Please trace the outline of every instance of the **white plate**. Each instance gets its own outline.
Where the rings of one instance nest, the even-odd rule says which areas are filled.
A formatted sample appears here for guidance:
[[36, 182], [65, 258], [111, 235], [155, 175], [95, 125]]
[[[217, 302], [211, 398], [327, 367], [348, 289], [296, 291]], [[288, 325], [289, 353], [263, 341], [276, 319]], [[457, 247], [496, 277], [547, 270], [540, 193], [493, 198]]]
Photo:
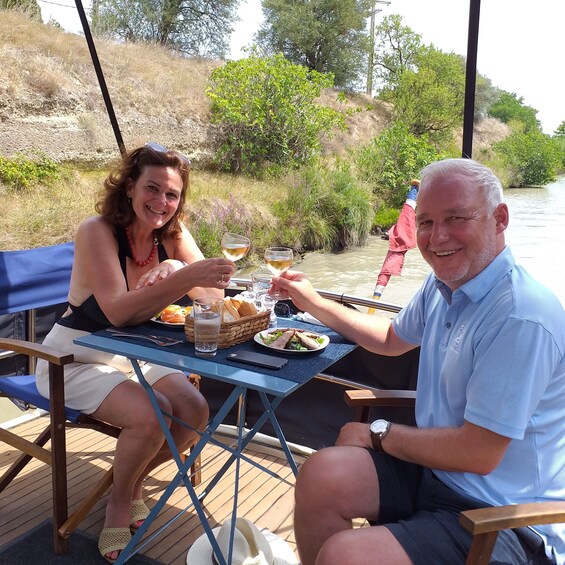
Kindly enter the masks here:
[[167, 326], [174, 327], [184, 327], [185, 323], [184, 322], [176, 323], [166, 322], [162, 321], [156, 317], [151, 317], [151, 321]]
[[301, 350], [279, 349], [265, 343], [261, 337], [262, 336], [267, 336], [273, 332], [294, 328], [278, 328], [270, 330], [265, 330], [254, 335], [254, 341], [260, 345], [273, 351], [288, 354], [305, 354], [318, 352], [326, 348], [330, 341], [329, 337], [325, 335], [310, 331], [301, 330], [310, 335], [317, 337], [315, 338], [321, 337], [323, 340], [319, 347], [314, 350]]

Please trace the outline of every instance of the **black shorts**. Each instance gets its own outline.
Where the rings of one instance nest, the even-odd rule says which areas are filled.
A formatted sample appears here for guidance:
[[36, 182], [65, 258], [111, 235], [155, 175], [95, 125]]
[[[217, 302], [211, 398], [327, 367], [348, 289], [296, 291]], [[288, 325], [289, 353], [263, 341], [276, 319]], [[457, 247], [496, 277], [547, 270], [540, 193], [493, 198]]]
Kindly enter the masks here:
[[[387, 527], [402, 546], [415, 565], [463, 565], [471, 544], [472, 536], [459, 523], [459, 515], [461, 511], [487, 506], [484, 502], [457, 493], [444, 484], [428, 469], [370, 450], [375, 463], [380, 485], [380, 509], [378, 523]], [[529, 528], [500, 531], [489, 563], [500, 565], [550, 565], [556, 562], [546, 557], [543, 539]]]

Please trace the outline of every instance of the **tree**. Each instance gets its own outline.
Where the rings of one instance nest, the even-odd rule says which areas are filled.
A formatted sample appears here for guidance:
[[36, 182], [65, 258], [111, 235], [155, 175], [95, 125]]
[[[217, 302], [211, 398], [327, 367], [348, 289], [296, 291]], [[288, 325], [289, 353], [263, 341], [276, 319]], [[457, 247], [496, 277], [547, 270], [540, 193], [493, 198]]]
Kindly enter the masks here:
[[217, 160], [223, 169], [260, 174], [266, 169], [273, 174], [281, 173], [283, 168], [296, 166], [307, 162], [319, 152], [322, 135], [331, 133], [332, 128], [344, 126], [343, 116], [338, 112], [314, 103], [322, 89], [332, 85], [333, 76], [308, 70], [285, 59], [282, 54], [266, 58], [253, 55], [246, 59], [231, 61], [213, 71], [207, 93], [212, 102], [211, 119], [220, 128]]
[[541, 125], [536, 116], [537, 110], [524, 104], [523, 97], [519, 97], [515, 94], [500, 90], [498, 99], [490, 108], [488, 112], [490, 116], [498, 119], [507, 124], [514, 120], [519, 121], [524, 124], [526, 132], [540, 130]]
[[335, 86], [345, 88], [354, 88], [364, 75], [368, 41], [366, 22], [370, 1], [366, 0], [262, 0], [264, 21], [255, 38], [257, 43], [266, 54], [282, 53], [289, 61], [315, 71], [334, 74]]
[[558, 126], [554, 132], [554, 136], [556, 137], [565, 138], [565, 121], [562, 121], [560, 125]]
[[448, 140], [453, 129], [461, 126], [464, 106], [465, 64], [463, 57], [452, 53], [447, 54], [432, 47], [421, 47], [413, 60], [417, 70], [406, 70], [400, 73], [394, 90], [385, 90], [381, 97], [394, 104], [393, 114], [396, 120], [406, 125], [413, 135], [424, 136], [438, 144]]
[[393, 90], [397, 87], [403, 72], [408, 70], [417, 71], [416, 57], [421, 48], [421, 36], [412, 31], [409, 27], [402, 25], [402, 17], [398, 15], [391, 15], [385, 17], [375, 30], [375, 42], [373, 58], [376, 78], [380, 81], [381, 90]]
[[105, 33], [125, 41], [133, 42], [142, 41], [164, 45], [188, 56], [216, 57], [224, 58], [229, 48], [229, 38], [232, 31], [232, 24], [236, 19], [236, 11], [240, 0], [99, 0], [96, 13], [93, 17], [93, 27], [97, 33]]

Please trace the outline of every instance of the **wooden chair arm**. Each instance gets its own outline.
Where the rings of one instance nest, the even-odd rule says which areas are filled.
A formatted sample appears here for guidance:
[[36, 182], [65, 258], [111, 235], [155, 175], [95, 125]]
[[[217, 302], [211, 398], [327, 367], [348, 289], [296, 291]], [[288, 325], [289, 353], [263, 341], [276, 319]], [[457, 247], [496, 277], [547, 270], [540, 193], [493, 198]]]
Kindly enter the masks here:
[[63, 354], [58, 350], [52, 347], [34, 343], [32, 342], [7, 338], [0, 338], [0, 349], [11, 351], [18, 353], [40, 358], [55, 365], [62, 366], [74, 362], [74, 354]]
[[538, 503], [531, 503], [481, 508], [460, 512], [460, 524], [469, 532], [474, 535], [506, 529], [536, 525], [559, 523], [565, 522], [565, 501], [549, 501]]
[[370, 406], [393, 407], [409, 407], [413, 408], [415, 404], [415, 391], [407, 390], [360, 389], [354, 389], [350, 390], [346, 390], [344, 394], [345, 403], [351, 407], [357, 408], [356, 420], [360, 422], [367, 422], [370, 414]]
[[414, 406], [416, 394], [415, 391], [405, 390], [384, 390], [355, 389], [351, 390], [346, 390], [344, 394], [345, 401], [347, 405], [352, 407], [369, 406], [405, 406], [409, 407]]
[[536, 525], [559, 523], [565, 522], [565, 501], [549, 501], [538, 503], [530, 503], [482, 508], [461, 512], [459, 521], [462, 526], [473, 535], [473, 540], [466, 560], [465, 565], [488, 565], [497, 537], [499, 530]]

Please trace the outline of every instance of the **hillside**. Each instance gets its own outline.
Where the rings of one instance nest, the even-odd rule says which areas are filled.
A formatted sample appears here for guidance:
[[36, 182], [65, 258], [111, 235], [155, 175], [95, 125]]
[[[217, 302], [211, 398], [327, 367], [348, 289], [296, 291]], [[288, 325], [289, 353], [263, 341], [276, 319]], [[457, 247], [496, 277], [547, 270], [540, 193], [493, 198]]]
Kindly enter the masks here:
[[[22, 15], [12, 12], [0, 12], [0, 19], [0, 155], [10, 156], [20, 151], [39, 150], [56, 160], [89, 163], [103, 163], [117, 156], [117, 146], [85, 39], [81, 36], [67, 33], [55, 27], [32, 22]], [[130, 148], [151, 140], [179, 149], [192, 158], [195, 163], [204, 165], [210, 160], [215, 128], [209, 124], [209, 102], [204, 92], [210, 72], [222, 62], [180, 58], [157, 46], [139, 44], [118, 45], [97, 37], [96, 47], [125, 145]], [[338, 102], [336, 92], [323, 92], [320, 102], [347, 113], [347, 129], [326, 142], [326, 151], [341, 154], [347, 147], [373, 138], [389, 123], [390, 111], [387, 106], [364, 95], [349, 95], [346, 103]], [[505, 128], [498, 123], [494, 129], [485, 123], [487, 142], [506, 136]]]

